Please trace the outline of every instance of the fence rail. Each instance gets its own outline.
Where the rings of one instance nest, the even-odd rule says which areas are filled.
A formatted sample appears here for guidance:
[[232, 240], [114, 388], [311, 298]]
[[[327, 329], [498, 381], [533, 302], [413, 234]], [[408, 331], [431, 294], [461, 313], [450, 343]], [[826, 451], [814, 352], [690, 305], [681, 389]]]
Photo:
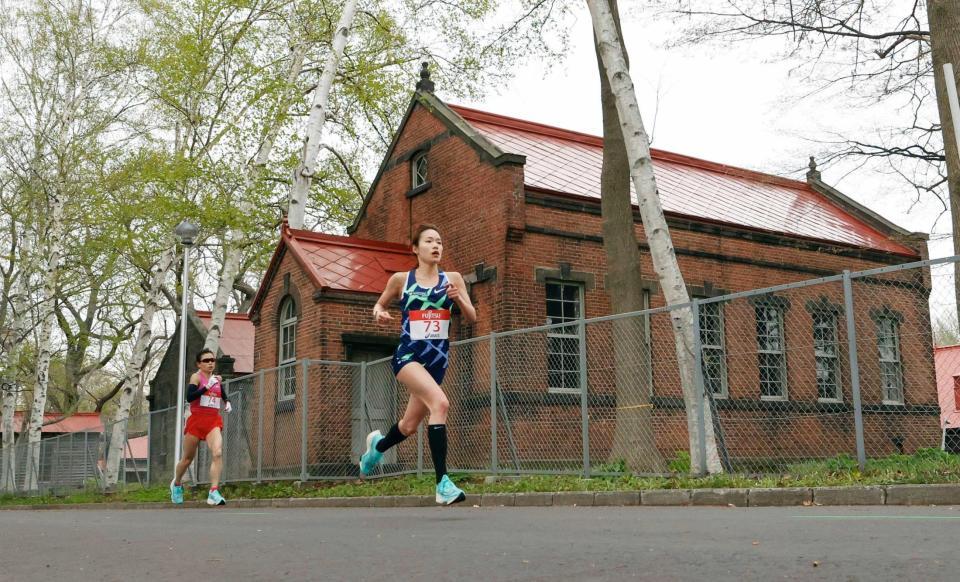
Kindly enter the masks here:
[[[639, 312], [584, 319], [582, 299], [561, 297], [547, 325], [454, 341], [443, 387], [450, 401], [448, 466], [454, 471], [491, 473], [664, 474], [677, 472], [802, 473], [805, 464], [846, 454], [859, 462], [943, 444], [947, 416], [957, 410], [952, 376], [960, 377], [960, 354], [935, 358], [934, 341], [960, 343], [954, 289], [933, 287], [931, 271], [951, 271], [960, 256], [795, 282], [785, 282], [763, 289], [696, 298], [686, 305], [656, 307]], [[357, 462], [368, 431], [388, 428], [403, 413], [407, 397], [386, 359], [364, 362], [304, 360], [226, 381], [234, 411], [225, 416], [223, 481], [352, 479], [358, 476]], [[42, 440], [39, 463], [28, 467], [26, 443], [14, 446], [15, 471], [4, 471], [0, 488], [22, 488], [29, 469], [43, 488], [61, 489], [89, 485], [100, 486], [111, 426], [102, 433], [64, 435]], [[170, 408], [127, 420], [121, 483], [166, 483], [172, 474], [175, 410]], [[377, 475], [417, 474], [431, 469], [421, 432], [387, 453]], [[692, 323], [692, 345], [680, 345], [694, 357], [693, 374], [684, 375], [671, 319], [685, 314]], [[208, 480], [208, 452], [202, 447], [191, 477], [198, 481]], [[141, 459], [129, 443], [146, 437], [149, 452]], [[951, 386], [938, 388], [937, 366]]]

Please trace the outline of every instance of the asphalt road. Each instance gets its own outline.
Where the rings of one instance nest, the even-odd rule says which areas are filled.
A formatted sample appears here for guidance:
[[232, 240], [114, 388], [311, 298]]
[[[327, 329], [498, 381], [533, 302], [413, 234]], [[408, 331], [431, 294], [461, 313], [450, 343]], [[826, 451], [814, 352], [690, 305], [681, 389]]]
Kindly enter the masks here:
[[956, 580], [960, 509], [889, 507], [707, 508], [595, 507], [495, 508], [418, 508], [117, 510], [0, 511], [0, 577], [1, 581], [164, 580], [206, 581], [211, 580], [385, 580], [580, 580]]

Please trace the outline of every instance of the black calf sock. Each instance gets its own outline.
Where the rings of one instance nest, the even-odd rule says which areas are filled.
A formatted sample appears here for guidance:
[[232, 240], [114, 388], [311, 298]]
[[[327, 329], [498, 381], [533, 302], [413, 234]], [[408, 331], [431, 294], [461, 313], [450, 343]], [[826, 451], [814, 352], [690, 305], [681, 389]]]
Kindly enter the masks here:
[[436, 482], [439, 483], [444, 475], [446, 475], [447, 435], [445, 424], [437, 424], [435, 425], [428, 425], [428, 439], [432, 458], [436, 474]]
[[390, 448], [401, 442], [407, 438], [407, 436], [402, 434], [399, 428], [398, 424], [394, 424], [389, 430], [385, 437], [379, 441], [375, 447], [377, 451], [382, 453], [387, 451]]

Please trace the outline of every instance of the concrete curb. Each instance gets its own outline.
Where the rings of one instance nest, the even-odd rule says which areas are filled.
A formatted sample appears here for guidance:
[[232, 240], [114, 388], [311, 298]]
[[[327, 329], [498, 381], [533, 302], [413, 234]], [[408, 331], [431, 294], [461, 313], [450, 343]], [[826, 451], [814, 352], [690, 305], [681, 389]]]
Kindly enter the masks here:
[[812, 505], [813, 501], [813, 490], [809, 488], [762, 488], [754, 489], [750, 488], [748, 494], [748, 506], [753, 507], [789, 506]]
[[846, 505], [885, 505], [886, 492], [884, 488], [879, 486], [869, 486], [867, 487], [826, 487], [813, 489], [813, 501], [815, 505], [831, 506]]
[[744, 507], [748, 506], [748, 489], [696, 489], [692, 491], [692, 504], [698, 506], [723, 506]]
[[[795, 488], [711, 489], [670, 489], [635, 491], [623, 491], [468, 494], [465, 501], [452, 507], [472, 507], [631, 506], [666, 507], [691, 506], [757, 507], [881, 505], [960, 505], [960, 484], [936, 484], [932, 485], [907, 485]], [[227, 502], [229, 508], [335, 508], [358, 507], [366, 508], [437, 507], [433, 495], [406, 495], [400, 496], [257, 499], [238, 499]], [[0, 506], [0, 510], [51, 510], [186, 509], [211, 508], [201, 501], [191, 501], [180, 505], [164, 502], [117, 502], [74, 504], [20, 505]]]
[[640, 504], [646, 506], [685, 506], [691, 504], [691, 491], [684, 489], [665, 489], [663, 490], [645, 490], [640, 492]]
[[885, 504], [890, 505], [955, 505], [960, 504], [960, 485], [894, 485], [886, 487], [886, 497]]

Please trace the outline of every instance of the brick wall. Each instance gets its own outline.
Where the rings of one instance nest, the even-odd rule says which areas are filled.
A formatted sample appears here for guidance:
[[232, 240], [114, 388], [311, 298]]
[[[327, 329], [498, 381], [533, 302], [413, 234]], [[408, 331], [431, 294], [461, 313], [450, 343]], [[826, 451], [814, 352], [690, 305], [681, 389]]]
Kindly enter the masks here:
[[[444, 240], [444, 269], [470, 274], [479, 263], [496, 269], [496, 277], [472, 287], [479, 320], [475, 326], [453, 324], [454, 339], [545, 324], [545, 280], [567, 271], [585, 282], [584, 301], [586, 318], [609, 313], [598, 203], [523, 190], [523, 167], [511, 163], [496, 167], [423, 107], [415, 107], [374, 189], [354, 236], [393, 242], [408, 242], [412, 230], [423, 221], [438, 225]], [[843, 304], [841, 285], [836, 283], [778, 293], [786, 301], [785, 324], [788, 402], [810, 404], [816, 414], [799, 414], [793, 409], [760, 402], [754, 303], [742, 299], [723, 307], [729, 401], [756, 403], [756, 410], [720, 409], [730, 449], [755, 458], [850, 451], [851, 423], [831, 417], [818, 401], [809, 303]], [[868, 440], [877, 451], [897, 450], [891, 437], [906, 435], [900, 445], [908, 450], [933, 443], [937, 417], [923, 408], [937, 403], [926, 299], [929, 283], [909, 272], [855, 284], [863, 402], [876, 407], [865, 419]], [[694, 291], [712, 294], [742, 291], [907, 261], [810, 241], [800, 241], [671, 218], [671, 233], [685, 281]], [[512, 428], [525, 458], [567, 457], [579, 445], [579, 404], [566, 396], [547, 396], [544, 332], [502, 340], [498, 356], [501, 387], [507, 394]], [[285, 275], [299, 294], [302, 316], [297, 332], [298, 357], [345, 360], [344, 332], [395, 338], [397, 330], [374, 326], [370, 312], [375, 296], [313, 300], [313, 285], [289, 256], [284, 256], [263, 303], [256, 338], [256, 369], [277, 365], [277, 316]], [[657, 447], [666, 458], [686, 447], [686, 431], [669, 318], [663, 315], [651, 317], [653, 394], [657, 399]], [[485, 349], [475, 348], [458, 363], [455, 354], [445, 387], [455, 401], [471, 403], [452, 420], [465, 443], [476, 439], [477, 456], [489, 446], [489, 420]], [[609, 362], [617, 337], [595, 325], [588, 350], [590, 393], [601, 398], [592, 404], [591, 445], [598, 460], [610, 450], [616, 415], [614, 375], [595, 362]], [[902, 355], [906, 408], [893, 409], [882, 406], [875, 329], [869, 314], [885, 307], [902, 313], [901, 336], [911, 342]], [[327, 423], [349, 407], [351, 382], [343, 377], [311, 389], [309, 411], [311, 426]], [[349, 448], [349, 424], [311, 437], [310, 458]], [[410, 157], [427, 149], [430, 187], [411, 197]], [[839, 317], [837, 333], [843, 406], [851, 403], [844, 319]], [[642, 248], [640, 270], [651, 285], [651, 307], [663, 306], [649, 252]], [[635, 227], [641, 246], [646, 241], [640, 223]]]
[[[396, 145], [393, 154], [372, 193], [367, 207], [354, 234], [359, 237], [408, 244], [413, 231], [420, 223], [432, 223], [439, 227], [444, 243], [443, 269], [469, 275], [480, 262], [497, 269], [498, 282], [478, 284], [474, 287], [472, 295], [480, 320], [473, 329], [464, 330], [463, 336], [488, 334], [492, 329], [502, 329], [500, 304], [505, 287], [498, 283], [505, 269], [504, 256], [508, 226], [523, 224], [522, 183], [522, 167], [508, 163], [497, 167], [481, 159], [481, 155], [459, 136], [454, 135], [432, 114], [422, 107], [416, 107]], [[409, 160], [413, 154], [424, 149], [427, 143], [429, 189], [410, 198], [412, 173]]]

